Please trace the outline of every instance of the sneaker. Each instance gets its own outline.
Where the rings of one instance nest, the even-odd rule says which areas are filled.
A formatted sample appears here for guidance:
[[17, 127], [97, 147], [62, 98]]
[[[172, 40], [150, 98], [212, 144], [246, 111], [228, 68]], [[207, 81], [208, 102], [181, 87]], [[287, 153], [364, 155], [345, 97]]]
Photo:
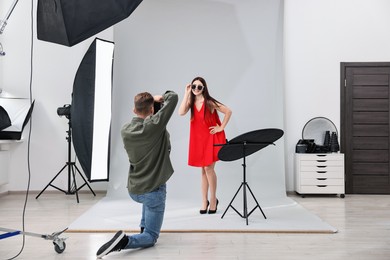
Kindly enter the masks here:
[[125, 248], [128, 242], [128, 238], [123, 231], [118, 231], [111, 240], [106, 243], [102, 246], [100, 248], [97, 252], [97, 254], [96, 252], [97, 258], [101, 258], [106, 255], [112, 252], [116, 251], [120, 251]]

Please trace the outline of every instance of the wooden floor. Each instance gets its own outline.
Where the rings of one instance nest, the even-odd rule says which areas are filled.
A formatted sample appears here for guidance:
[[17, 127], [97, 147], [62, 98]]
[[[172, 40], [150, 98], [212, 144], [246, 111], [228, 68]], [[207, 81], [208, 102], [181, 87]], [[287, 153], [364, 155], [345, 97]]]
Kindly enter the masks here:
[[[139, 250], [129, 250], [110, 254], [103, 259], [237, 259], [295, 259], [300, 260], [311, 259], [323, 259], [330, 260], [345, 259], [354, 260], [358, 259], [365, 260], [390, 259], [390, 195], [348, 195], [343, 199], [333, 196], [308, 196], [302, 198], [294, 194], [289, 196], [339, 230], [337, 234], [278, 234], [266, 233], [256, 234], [234, 233], [162, 233], [155, 247]], [[25, 216], [25, 231], [40, 234], [50, 234], [65, 228], [91, 206], [102, 198], [105, 194], [99, 194], [95, 197], [89, 193], [80, 194], [80, 203], [78, 204], [74, 195], [65, 195], [61, 193], [45, 193], [36, 201], [35, 195], [30, 193]], [[113, 233], [65, 233], [60, 237], [67, 237], [65, 251], [61, 254], [57, 254], [51, 241], [39, 237], [25, 236], [25, 245], [23, 251], [16, 259], [96, 259], [96, 252], [98, 248], [112, 237]], [[0, 195], [0, 228], [22, 229], [22, 214], [25, 195], [21, 194]], [[0, 240], [0, 259], [8, 259], [16, 256], [22, 247], [23, 235], [19, 235]]]

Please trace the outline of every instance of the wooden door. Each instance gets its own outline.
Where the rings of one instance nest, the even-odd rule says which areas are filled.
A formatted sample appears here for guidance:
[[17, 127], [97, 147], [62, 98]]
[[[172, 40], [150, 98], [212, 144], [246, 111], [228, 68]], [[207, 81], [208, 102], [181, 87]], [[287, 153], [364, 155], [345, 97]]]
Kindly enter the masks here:
[[389, 96], [390, 74], [390, 63], [341, 63], [341, 134], [340, 136], [341, 150], [345, 155], [346, 193], [353, 194], [390, 194], [389, 150]]

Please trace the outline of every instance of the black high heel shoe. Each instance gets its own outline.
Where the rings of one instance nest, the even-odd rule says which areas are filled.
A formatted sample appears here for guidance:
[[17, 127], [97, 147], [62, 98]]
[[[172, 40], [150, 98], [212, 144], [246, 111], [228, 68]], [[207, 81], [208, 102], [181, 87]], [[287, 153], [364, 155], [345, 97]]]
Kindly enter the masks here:
[[209, 201], [207, 201], [207, 205], [205, 210], [201, 210], [199, 211], [201, 215], [202, 214], [206, 214], [207, 213], [207, 209], [209, 205]]
[[215, 210], [213, 210], [209, 209], [208, 214], [215, 214], [217, 211], [217, 207], [219, 202], [217, 198], [216, 201], [216, 206]]

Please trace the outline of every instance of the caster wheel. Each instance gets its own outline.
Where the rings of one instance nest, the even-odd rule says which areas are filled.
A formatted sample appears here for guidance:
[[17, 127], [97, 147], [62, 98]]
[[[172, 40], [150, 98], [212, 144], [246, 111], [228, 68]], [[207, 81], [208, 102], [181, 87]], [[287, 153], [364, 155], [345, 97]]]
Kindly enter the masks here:
[[54, 243], [54, 250], [59, 254], [60, 254], [65, 250], [66, 246], [65, 242], [63, 242], [63, 248], [62, 248], [57, 244]]
[[340, 194], [340, 198], [345, 198], [345, 194]]

